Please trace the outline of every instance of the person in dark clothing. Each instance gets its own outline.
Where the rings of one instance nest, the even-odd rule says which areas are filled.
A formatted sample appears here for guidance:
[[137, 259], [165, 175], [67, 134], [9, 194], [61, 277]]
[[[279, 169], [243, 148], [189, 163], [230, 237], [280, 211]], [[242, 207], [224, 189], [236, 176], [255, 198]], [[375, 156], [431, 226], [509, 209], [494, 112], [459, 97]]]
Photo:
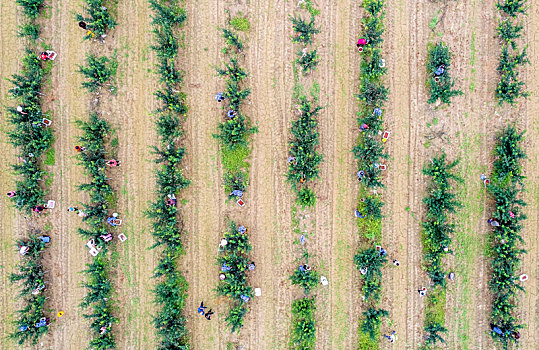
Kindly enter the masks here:
[[87, 25], [86, 22], [82, 21], [81, 20], [78, 24], [81, 28], [86, 30], [87, 29]]
[[205, 317], [207, 320], [211, 320], [211, 315], [215, 313], [211, 310], [213, 309], [211, 309], [206, 313]]

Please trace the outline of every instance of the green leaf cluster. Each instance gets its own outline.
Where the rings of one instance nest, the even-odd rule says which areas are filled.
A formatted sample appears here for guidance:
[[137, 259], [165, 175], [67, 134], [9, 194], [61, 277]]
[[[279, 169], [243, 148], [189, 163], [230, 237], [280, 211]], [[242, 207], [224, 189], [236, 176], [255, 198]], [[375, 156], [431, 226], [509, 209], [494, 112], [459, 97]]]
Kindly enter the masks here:
[[305, 74], [309, 73], [315, 70], [319, 62], [320, 58], [317, 54], [317, 50], [315, 48], [314, 50], [306, 52], [300, 51], [297, 53], [297, 57], [295, 62], [302, 68], [302, 72]]
[[502, 11], [509, 16], [514, 18], [520, 14], [524, 14], [525, 16], [527, 10], [526, 6], [527, 0], [501, 0], [495, 4], [498, 10]]
[[368, 334], [371, 339], [377, 339], [380, 335], [380, 327], [383, 317], [388, 317], [390, 313], [386, 310], [382, 309], [378, 309], [370, 307], [370, 308], [363, 312], [362, 314], [364, 318], [361, 324], [361, 330], [364, 334]]

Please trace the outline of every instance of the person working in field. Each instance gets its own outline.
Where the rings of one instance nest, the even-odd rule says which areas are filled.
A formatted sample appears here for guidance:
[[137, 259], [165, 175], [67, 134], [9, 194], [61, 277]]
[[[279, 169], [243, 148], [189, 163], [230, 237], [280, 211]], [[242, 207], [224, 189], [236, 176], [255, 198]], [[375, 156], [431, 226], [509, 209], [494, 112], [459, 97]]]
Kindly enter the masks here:
[[361, 39], [358, 39], [356, 46], [357, 46], [359, 52], [362, 52], [364, 50], [364, 46], [367, 44], [367, 40], [363, 38], [359, 38]]

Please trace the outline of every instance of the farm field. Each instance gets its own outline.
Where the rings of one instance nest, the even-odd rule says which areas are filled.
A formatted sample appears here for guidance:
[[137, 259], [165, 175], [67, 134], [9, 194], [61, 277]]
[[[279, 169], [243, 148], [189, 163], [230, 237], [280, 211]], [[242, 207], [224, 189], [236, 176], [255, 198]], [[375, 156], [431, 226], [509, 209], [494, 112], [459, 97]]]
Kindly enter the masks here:
[[[181, 168], [191, 183], [179, 196], [185, 254], [178, 261], [189, 286], [184, 313], [192, 349], [289, 349], [292, 321], [291, 304], [304, 293], [288, 279], [299, 263], [300, 249], [294, 215], [295, 197], [286, 178], [291, 122], [295, 117], [293, 60], [297, 57], [290, 36], [294, 33], [289, 17], [298, 11], [297, 0], [184, 0], [186, 15], [177, 62], [185, 74], [181, 91], [185, 93], [188, 110], [181, 143], [186, 153]], [[496, 134], [511, 122], [526, 133], [522, 147], [529, 157], [524, 161], [526, 216], [521, 234], [525, 241], [521, 270], [530, 276], [516, 311], [526, 327], [521, 330], [520, 349], [534, 349], [539, 340], [538, 275], [539, 189], [539, 84], [534, 74], [539, 63], [539, 4], [530, 0], [520, 46], [528, 45], [529, 64], [520, 73], [530, 96], [513, 106], [498, 106], [493, 93], [499, 80], [497, 69], [501, 47], [496, 32], [498, 14], [494, 0], [472, 1], [387, 1], [383, 50], [387, 68], [386, 83], [390, 90], [384, 119], [391, 136], [385, 146], [390, 158], [384, 176], [382, 242], [391, 259], [399, 259], [400, 267], [387, 264], [383, 269], [381, 306], [391, 314], [382, 321], [381, 334], [397, 333], [395, 345], [381, 337], [380, 348], [417, 349], [424, 341], [425, 302], [416, 291], [430, 282], [422, 269], [421, 224], [425, 215], [426, 178], [422, 173], [423, 165], [444, 149], [449, 160], [461, 159], [455, 171], [464, 181], [453, 188], [464, 206], [455, 214], [456, 230], [446, 264], [457, 276], [447, 285], [445, 349], [496, 349], [488, 330], [492, 299], [488, 286], [491, 275], [487, 219], [491, 216], [494, 202], [480, 180], [481, 173], [491, 174]], [[82, 12], [83, 2], [50, 0], [41, 19], [41, 37], [59, 53], [43, 89], [43, 109], [53, 114], [55, 163], [44, 167], [54, 174], [47, 197], [56, 200], [57, 208], [36, 220], [26, 219], [5, 195], [0, 196], [0, 311], [4, 321], [12, 321], [20, 303], [14, 298], [19, 289], [8, 281], [20, 258], [13, 243], [37, 227], [49, 227], [52, 243], [43, 254], [47, 276], [46, 305], [54, 322], [36, 346], [19, 346], [7, 337], [15, 327], [9, 322], [0, 322], [0, 349], [86, 349], [90, 341], [89, 324], [79, 306], [85, 294], [83, 271], [91, 259], [77, 228], [82, 227], [80, 218], [64, 209], [89, 200], [76, 186], [87, 181], [73, 148], [81, 131], [74, 121], [88, 119], [92, 97], [80, 88], [82, 76], [76, 72], [90, 51], [118, 57], [117, 92], [102, 102], [103, 117], [114, 127], [122, 166], [110, 172], [127, 241], [114, 245], [112, 276], [117, 349], [155, 349], [158, 342], [152, 320], [156, 310], [153, 291], [157, 282], [152, 277], [159, 255], [150, 232], [152, 222], [144, 213], [155, 198], [155, 165], [150, 147], [158, 144], [152, 113], [160, 105], [154, 94], [160, 84], [153, 70], [158, 58], [150, 48], [153, 43], [148, 0], [119, 1], [110, 7], [119, 24], [109, 31], [104, 44], [86, 42], [73, 14]], [[353, 262], [358, 249], [359, 234], [354, 213], [358, 200], [357, 163], [351, 151], [360, 135], [357, 123], [360, 59], [356, 46], [365, 12], [358, 0], [314, 0], [320, 32], [314, 37], [320, 60], [317, 68], [309, 77], [319, 82], [319, 149], [324, 156], [318, 180], [312, 183], [318, 198], [315, 207], [304, 211], [298, 206], [299, 225], [306, 224], [310, 263], [330, 284], [316, 288], [316, 349], [357, 349], [362, 304], [360, 274]], [[223, 191], [223, 171], [218, 140], [213, 137], [224, 114], [213, 96], [225, 86], [214, 70], [224, 62], [224, 41], [219, 29], [227, 25], [227, 19], [242, 13], [250, 20], [250, 30], [240, 34], [246, 40], [241, 64], [249, 74], [244, 85], [252, 90], [241, 108], [259, 130], [252, 136], [248, 187], [243, 198], [247, 204], [240, 209]], [[250, 256], [257, 266], [248, 279], [249, 285], [262, 289], [262, 296], [252, 298], [242, 331], [231, 334], [225, 322], [230, 303], [214, 291], [218, 282], [217, 249], [229, 218], [249, 228]], [[15, 35], [23, 17], [14, 0], [0, 2], [0, 99], [5, 107], [17, 103], [7, 94], [13, 85], [5, 79], [20, 70], [25, 43]], [[453, 53], [451, 73], [463, 95], [453, 97], [451, 106], [427, 104], [427, 42], [436, 42], [441, 35]], [[11, 128], [4, 107], [0, 112], [0, 127], [3, 150], [0, 154], [0, 194], [13, 189], [12, 165], [18, 158], [5, 133]], [[210, 322], [196, 313], [201, 300], [216, 312]]]

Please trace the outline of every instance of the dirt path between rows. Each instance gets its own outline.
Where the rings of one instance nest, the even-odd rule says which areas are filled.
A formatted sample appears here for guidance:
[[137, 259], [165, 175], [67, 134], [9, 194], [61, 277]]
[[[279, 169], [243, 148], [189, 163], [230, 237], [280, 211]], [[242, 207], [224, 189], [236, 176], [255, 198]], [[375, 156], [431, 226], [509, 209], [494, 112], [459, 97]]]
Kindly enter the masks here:
[[519, 126], [527, 131], [525, 144], [528, 159], [523, 168], [524, 173], [527, 177], [524, 199], [528, 205], [524, 211], [529, 218], [523, 223], [522, 235], [526, 243], [524, 248], [529, 252], [523, 257], [522, 272], [528, 274], [531, 278], [525, 283], [526, 294], [521, 296], [521, 312], [523, 321], [528, 327], [522, 332], [521, 349], [533, 348], [539, 341], [538, 337], [539, 327], [539, 301], [538, 297], [539, 285], [538, 279], [539, 267], [539, 174], [539, 98], [538, 94], [539, 88], [539, 83], [535, 76], [539, 65], [539, 38], [536, 34], [539, 30], [539, 4], [530, 1], [526, 23], [526, 36], [528, 48], [528, 53], [531, 64], [527, 69], [524, 75], [528, 91], [530, 91], [530, 96], [526, 102], [524, 108], [515, 116]]
[[[19, 257], [14, 246], [14, 239], [26, 236], [24, 219], [18, 213], [7, 196], [3, 195], [0, 198], [0, 285], [5, 287], [0, 289], [0, 317], [4, 320], [13, 320], [13, 311], [18, 308], [19, 304], [13, 297], [19, 289], [13, 287], [9, 280], [9, 274], [14, 271], [15, 266], [19, 261]], [[0, 98], [3, 105], [13, 105], [13, 100], [8, 97], [8, 91], [13, 85], [4, 79], [20, 70], [20, 60], [15, 58], [14, 52], [18, 53], [23, 51], [23, 43], [16, 37], [18, 18], [15, 7], [10, 3], [1, 2], [0, 7], [0, 47], [3, 49], [0, 54], [0, 71], [2, 79], [0, 79]], [[0, 193], [6, 193], [13, 189], [14, 185], [11, 165], [15, 160], [15, 151], [5, 136], [5, 132], [10, 128], [4, 108], [0, 109], [0, 130], [2, 134], [0, 138], [3, 149], [0, 153], [0, 174], [2, 178], [0, 182]], [[5, 338], [13, 331], [10, 322], [0, 322], [0, 348], [8, 347], [11, 343]]]

